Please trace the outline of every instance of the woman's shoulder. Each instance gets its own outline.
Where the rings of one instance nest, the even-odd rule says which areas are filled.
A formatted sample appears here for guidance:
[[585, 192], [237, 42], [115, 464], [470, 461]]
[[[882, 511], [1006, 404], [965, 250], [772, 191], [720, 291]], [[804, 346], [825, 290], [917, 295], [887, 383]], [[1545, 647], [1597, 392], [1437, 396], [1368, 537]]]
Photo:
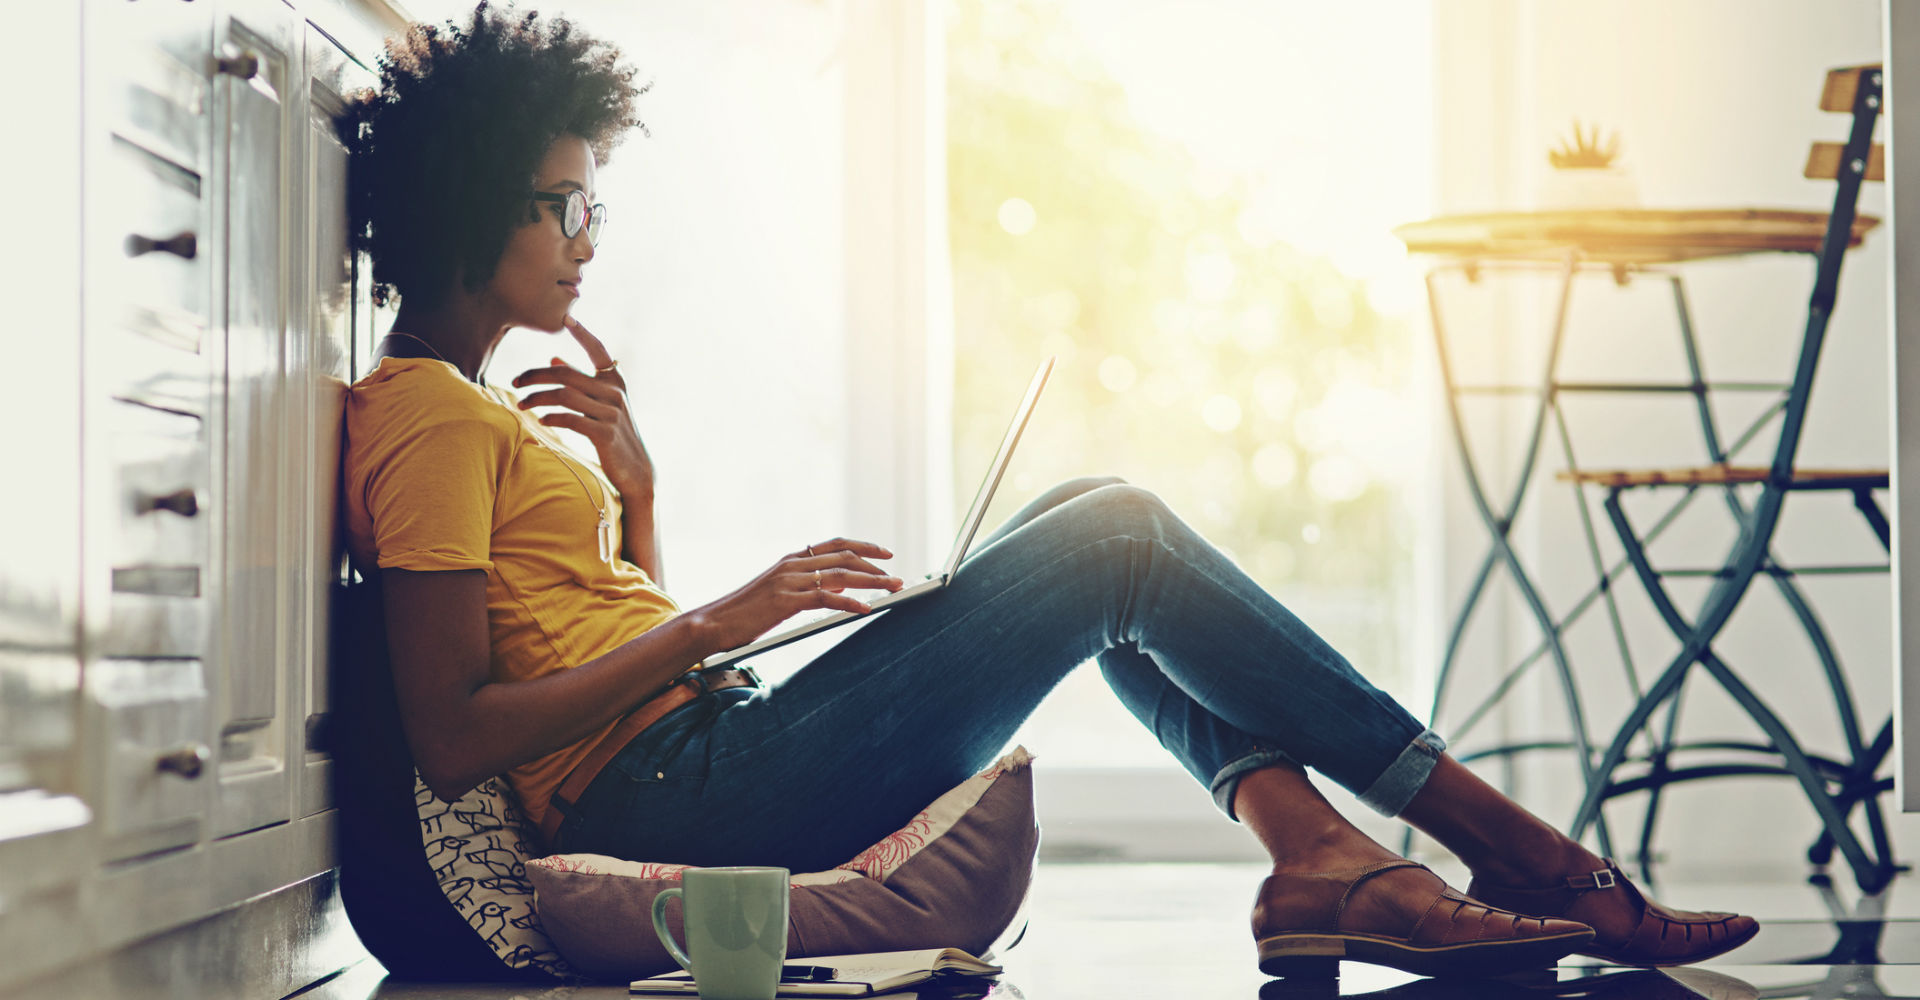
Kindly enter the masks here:
[[382, 357], [376, 367], [351, 385], [347, 397], [347, 417], [350, 427], [364, 431], [388, 426], [416, 430], [444, 423], [481, 422], [510, 435], [518, 429], [518, 421], [496, 389], [468, 381], [453, 365], [435, 359]]

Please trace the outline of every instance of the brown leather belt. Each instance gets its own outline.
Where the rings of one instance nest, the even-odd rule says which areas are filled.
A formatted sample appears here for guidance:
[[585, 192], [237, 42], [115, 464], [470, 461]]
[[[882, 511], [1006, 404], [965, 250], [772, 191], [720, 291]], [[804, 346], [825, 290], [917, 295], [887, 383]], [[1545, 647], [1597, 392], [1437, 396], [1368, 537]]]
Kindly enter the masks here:
[[558, 830], [564, 819], [563, 808], [575, 803], [608, 762], [634, 738], [670, 712], [709, 692], [739, 687], [759, 687], [760, 679], [751, 667], [698, 669], [684, 673], [660, 693], [620, 720], [569, 773], [552, 796], [539, 826], [549, 849], [553, 849]]

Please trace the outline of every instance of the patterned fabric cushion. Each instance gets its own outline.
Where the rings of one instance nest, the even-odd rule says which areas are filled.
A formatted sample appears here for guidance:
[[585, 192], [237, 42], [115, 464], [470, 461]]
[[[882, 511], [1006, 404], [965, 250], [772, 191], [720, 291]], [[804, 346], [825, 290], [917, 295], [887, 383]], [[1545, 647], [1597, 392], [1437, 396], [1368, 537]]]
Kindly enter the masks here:
[[[902, 828], [830, 872], [797, 874], [792, 879], [788, 953], [790, 957], [948, 947], [984, 953], [1016, 922], [1029, 890], [1038, 843], [1029, 754], [1017, 747], [989, 769], [944, 794]], [[631, 862], [595, 855], [555, 855], [529, 862], [526, 869], [535, 887], [542, 925], [575, 969], [593, 977], [629, 980], [678, 968], [651, 930], [651, 906], [660, 890], [678, 885], [685, 865]], [[677, 935], [681, 931], [679, 902], [669, 902], [666, 919]]]
[[415, 800], [422, 842], [437, 885], [459, 913], [508, 968], [536, 968], [561, 978], [578, 977], [543, 930], [534, 906], [534, 890], [524, 862], [538, 854], [539, 839], [503, 780], [493, 777], [451, 803], [433, 795], [415, 773]]

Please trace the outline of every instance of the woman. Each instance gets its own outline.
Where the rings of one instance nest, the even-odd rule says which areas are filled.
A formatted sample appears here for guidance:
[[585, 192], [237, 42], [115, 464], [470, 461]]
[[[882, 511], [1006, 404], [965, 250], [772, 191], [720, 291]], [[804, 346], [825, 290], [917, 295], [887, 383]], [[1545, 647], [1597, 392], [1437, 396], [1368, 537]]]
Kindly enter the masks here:
[[[508, 16], [481, 4], [463, 28], [417, 26], [388, 52], [380, 92], [361, 95], [347, 114], [356, 245], [372, 255], [376, 298], [400, 303], [375, 369], [350, 392], [344, 467], [351, 554], [384, 584], [396, 682], [408, 743], [428, 787], [448, 798], [500, 773], [559, 849], [708, 865], [759, 863], [816, 871], [844, 861], [992, 759], [1048, 691], [1078, 664], [1094, 658], [1116, 695], [1273, 857], [1253, 915], [1262, 968], [1277, 975], [1316, 968], [1332, 953], [1425, 973], [1484, 974], [1546, 964], [1574, 950], [1630, 965], [1682, 964], [1725, 952], [1756, 933], [1751, 917], [1673, 912], [1648, 902], [1616, 869], [1489, 787], [1443, 751], [1445, 745], [1148, 493], [1115, 480], [1077, 480], [1052, 489], [987, 538], [945, 592], [884, 614], [772, 689], [698, 668], [703, 658], [747, 642], [804, 609], [869, 610], [848, 590], [899, 589], [880, 544], [837, 537], [797, 548], [725, 598], [682, 612], [665, 593], [654, 509], [655, 470], [631, 419], [617, 360], [570, 314], [604, 222], [594, 172], [633, 121], [634, 85], [616, 50], [557, 20]], [[1302, 768], [1312, 767], [1452, 849], [1474, 873], [1468, 897], [1361, 834], [1316, 792]], [[592, 372], [557, 363], [515, 376], [522, 398], [481, 380], [495, 347], [512, 327], [569, 334], [587, 350]], [[552, 435], [559, 426], [591, 440], [598, 464], [572, 458]]]

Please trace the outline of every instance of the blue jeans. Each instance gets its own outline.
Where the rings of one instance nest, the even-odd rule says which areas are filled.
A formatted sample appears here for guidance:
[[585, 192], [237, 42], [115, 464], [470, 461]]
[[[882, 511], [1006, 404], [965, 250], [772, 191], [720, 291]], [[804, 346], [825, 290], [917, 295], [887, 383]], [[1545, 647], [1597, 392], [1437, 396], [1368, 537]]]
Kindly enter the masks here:
[[1042, 699], [1079, 664], [1093, 658], [1118, 698], [1213, 795], [1229, 817], [1240, 775], [1286, 760], [1317, 769], [1384, 814], [1396, 815], [1422, 786], [1445, 744], [1148, 492], [1109, 478], [1063, 483], [1034, 501], [977, 547], [944, 590], [885, 612], [770, 690], [731, 689], [703, 696], [656, 722], [615, 756], [570, 809], [557, 837], [559, 850], [697, 865], [776, 864], [797, 872], [830, 869], [901, 826], [939, 795], [991, 763]]

